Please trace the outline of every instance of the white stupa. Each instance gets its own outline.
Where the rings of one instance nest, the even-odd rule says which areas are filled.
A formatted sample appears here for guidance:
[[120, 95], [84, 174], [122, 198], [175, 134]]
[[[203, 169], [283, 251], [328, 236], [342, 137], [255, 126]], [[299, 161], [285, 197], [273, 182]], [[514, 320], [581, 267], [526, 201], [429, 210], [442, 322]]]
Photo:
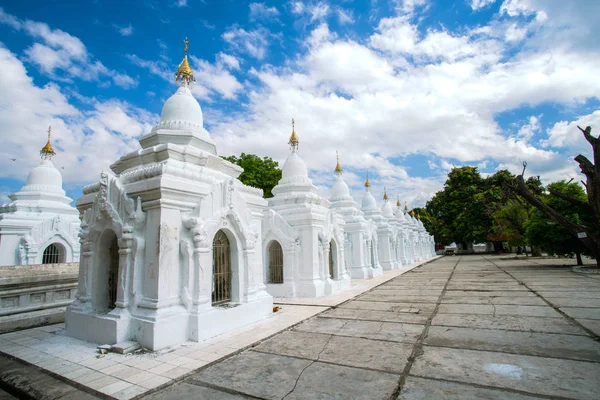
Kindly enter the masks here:
[[371, 276], [375, 276], [382, 275], [383, 271], [379, 258], [380, 256], [378, 227], [383, 221], [380, 210], [377, 206], [376, 201], [370, 191], [371, 184], [368, 178], [368, 173], [364, 184], [365, 190], [365, 194], [361, 201], [361, 210], [364, 214], [365, 218], [368, 222], [368, 235], [365, 245], [366, 251], [368, 254], [369, 264], [372, 270], [371, 272]]
[[93, 342], [111, 344], [130, 340], [139, 342], [143, 347], [154, 350], [187, 341], [202, 341], [265, 317], [272, 313], [272, 297], [265, 291], [261, 245], [261, 225], [266, 202], [262, 197], [262, 191], [245, 185], [237, 179], [243, 169], [217, 156], [216, 147], [203, 125], [202, 109], [190, 91], [190, 86], [195, 80], [187, 58], [187, 38], [184, 58], [176, 72], [176, 81], [182, 85], [164, 104], [160, 121], [150, 133], [139, 139], [141, 149], [123, 156], [111, 166], [112, 172], [102, 172], [100, 181], [84, 188], [84, 195], [76, 201], [77, 207], [83, 215], [81, 238], [82, 255], [77, 300], [67, 309], [66, 328], [69, 335]]
[[80, 222], [79, 213], [74, 207], [70, 206], [72, 199], [66, 196], [62, 186], [62, 177], [60, 172], [53, 166], [52, 159], [55, 153], [50, 140], [52, 128], [48, 128], [48, 143], [40, 150], [41, 160], [40, 164], [32, 169], [27, 178], [25, 186], [18, 192], [8, 196], [13, 201], [0, 207], [0, 265], [48, 264], [79, 261], [79, 242], [78, 235]]
[[336, 176], [336, 180], [331, 190], [331, 195], [329, 199], [331, 204], [331, 209], [343, 216], [345, 223], [345, 258], [348, 272], [352, 279], [363, 279], [372, 277], [378, 274], [378, 270], [373, 268], [370, 246], [366, 241], [370, 241], [371, 234], [374, 229], [374, 225], [366, 220], [363, 213], [358, 207], [350, 193], [350, 189], [343, 178], [343, 170], [339, 162], [339, 156], [334, 171]]
[[263, 222], [263, 247], [267, 263], [266, 274], [267, 290], [275, 297], [317, 297], [337, 292], [350, 286], [350, 278], [346, 270], [344, 246], [344, 220], [342, 216], [329, 209], [329, 201], [319, 196], [317, 187], [313, 185], [308, 175], [308, 169], [298, 153], [299, 142], [292, 119], [292, 132], [289, 142], [291, 152], [282, 169], [282, 178], [272, 190], [274, 197], [269, 199], [269, 211]]

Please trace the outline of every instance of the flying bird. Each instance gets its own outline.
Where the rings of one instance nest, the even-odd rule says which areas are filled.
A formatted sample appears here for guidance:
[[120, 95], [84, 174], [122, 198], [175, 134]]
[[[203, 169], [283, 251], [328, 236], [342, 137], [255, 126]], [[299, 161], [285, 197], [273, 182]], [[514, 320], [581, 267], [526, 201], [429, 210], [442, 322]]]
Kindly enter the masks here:
[[18, 159], [14, 158], [11, 158], [12, 161], [16, 161]]

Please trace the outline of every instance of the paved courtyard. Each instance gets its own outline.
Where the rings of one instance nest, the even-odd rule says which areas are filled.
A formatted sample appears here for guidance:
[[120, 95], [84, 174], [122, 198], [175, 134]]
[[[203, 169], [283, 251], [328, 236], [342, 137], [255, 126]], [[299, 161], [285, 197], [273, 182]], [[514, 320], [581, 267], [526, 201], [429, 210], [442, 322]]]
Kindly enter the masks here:
[[[158, 386], [153, 393], [140, 395], [146, 399], [285, 399], [526, 399], [543, 398], [566, 399], [600, 399], [600, 275], [578, 274], [563, 266], [568, 260], [508, 259], [492, 256], [454, 256], [439, 259], [393, 279], [338, 306], [327, 310], [238, 354], [188, 373], [166, 386]], [[0, 379], [6, 389], [10, 376], [6, 368], [29, 368], [32, 384], [44, 398], [93, 398], [97, 393], [89, 393], [80, 385], [73, 386], [20, 363], [4, 358], [0, 363]], [[11, 398], [0, 391], [0, 399]], [[40, 390], [46, 384], [49, 390]]]

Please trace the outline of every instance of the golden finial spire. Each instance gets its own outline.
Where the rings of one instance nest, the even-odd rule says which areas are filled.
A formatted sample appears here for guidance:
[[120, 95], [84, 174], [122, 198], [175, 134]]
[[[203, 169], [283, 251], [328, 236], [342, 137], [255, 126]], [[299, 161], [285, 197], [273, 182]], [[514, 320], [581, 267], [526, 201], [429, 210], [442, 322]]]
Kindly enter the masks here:
[[371, 186], [368, 176], [368, 169], [366, 175], [366, 180], [364, 185], [366, 188], [370, 188]]
[[339, 155], [337, 151], [336, 152], [336, 159], [337, 161], [336, 166], [334, 171], [336, 175], [341, 175], [343, 172], [343, 170], [339, 162]]
[[384, 194], [383, 199], [387, 202], [389, 198], [389, 196], [387, 194], [386, 188], [384, 185]]
[[291, 145], [292, 149], [295, 150], [298, 148], [299, 141], [297, 136], [295, 132], [295, 122], [293, 118], [292, 121], [292, 133], [289, 140], [288, 144]]
[[196, 81], [193, 75], [193, 72], [189, 64], [187, 56], [188, 52], [188, 41], [187, 37], [184, 41], [184, 57], [177, 70], [175, 76], [177, 84], [181, 83], [182, 85], [186, 86]]
[[41, 149], [40, 154], [42, 159], [50, 159], [56, 154], [52, 146], [50, 141], [51, 133], [51, 126], [49, 126], [48, 131], [48, 139], [46, 145]]
[[417, 213], [417, 219], [420, 220], [420, 213]]
[[415, 213], [414, 215], [414, 210], [412, 210], [411, 209], [410, 214], [414, 219]]
[[399, 199], [399, 195], [397, 198], [397, 202], [396, 205], [397, 207], [401, 207], [401, 203]]
[[404, 210], [407, 211], [408, 211], [408, 203], [405, 203], [405, 207]]

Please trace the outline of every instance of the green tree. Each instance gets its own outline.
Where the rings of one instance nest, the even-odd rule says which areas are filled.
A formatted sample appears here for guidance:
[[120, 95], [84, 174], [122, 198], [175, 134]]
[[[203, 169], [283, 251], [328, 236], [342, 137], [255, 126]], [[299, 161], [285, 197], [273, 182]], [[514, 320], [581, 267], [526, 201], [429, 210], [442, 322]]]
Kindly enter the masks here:
[[[569, 256], [576, 254], [578, 265], [582, 265], [581, 254], [586, 252], [586, 247], [563, 227], [537, 209], [534, 209], [526, 230], [526, 234], [530, 244], [538, 247], [552, 255]], [[555, 182], [548, 185], [549, 194], [543, 194], [542, 200], [545, 204], [561, 214], [566, 219], [575, 224], [580, 224], [585, 222], [590, 223], [589, 217], [582, 213], [581, 209], [575, 207], [568, 201], [563, 198], [559, 197], [553, 193], [559, 192], [566, 195], [584, 202], [588, 198], [580, 184], [567, 182], [563, 181]]]
[[487, 211], [486, 182], [481, 176], [476, 167], [467, 166], [451, 169], [443, 190], [437, 193], [426, 205], [426, 210], [430, 218], [432, 234], [436, 237], [436, 241], [441, 243], [460, 242], [465, 243], [486, 241], [493, 221]]
[[238, 177], [243, 184], [259, 188], [263, 190], [263, 197], [268, 198], [273, 197], [272, 190], [275, 187], [282, 176], [282, 172], [278, 165], [278, 163], [269, 157], [265, 157], [261, 158], [255, 155], [243, 153], [238, 157], [234, 156], [222, 157], [226, 160], [243, 168], [244, 172]]
[[580, 199], [549, 187], [548, 191], [553, 195], [568, 202], [570, 206], [569, 210], [576, 209], [585, 219], [579, 223], [575, 222], [545, 202], [543, 197], [533, 191], [527, 184], [523, 176], [527, 165], [524, 161], [523, 173], [515, 178], [511, 189], [543, 214], [554, 221], [558, 225], [565, 229], [571, 236], [581, 242], [596, 260], [596, 268], [600, 268], [600, 137], [592, 136], [592, 127], [588, 126], [584, 129], [579, 127], [587, 142], [591, 145], [593, 154], [593, 162], [581, 153], [574, 158], [587, 180], [582, 182], [586, 190], [585, 200]]

